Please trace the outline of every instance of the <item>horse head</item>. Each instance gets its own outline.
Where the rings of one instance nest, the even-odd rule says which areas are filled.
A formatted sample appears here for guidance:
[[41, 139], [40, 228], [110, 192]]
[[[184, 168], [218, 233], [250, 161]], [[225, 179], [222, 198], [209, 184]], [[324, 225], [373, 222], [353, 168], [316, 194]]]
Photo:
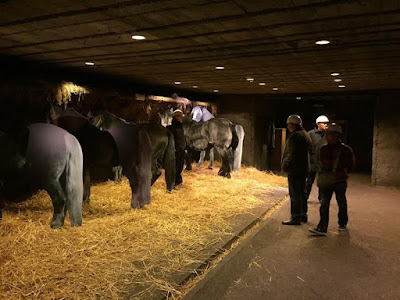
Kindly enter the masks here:
[[160, 117], [161, 125], [164, 127], [166, 127], [172, 124], [172, 119], [173, 119], [172, 115], [174, 110], [172, 109], [174, 108], [171, 108], [164, 111], [165, 112], [158, 113], [159, 117]]

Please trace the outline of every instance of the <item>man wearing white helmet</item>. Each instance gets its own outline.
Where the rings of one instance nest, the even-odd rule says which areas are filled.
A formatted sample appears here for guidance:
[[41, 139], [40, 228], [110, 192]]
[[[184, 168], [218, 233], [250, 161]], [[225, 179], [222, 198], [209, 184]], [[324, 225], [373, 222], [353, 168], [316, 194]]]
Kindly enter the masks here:
[[[313, 129], [308, 132], [311, 138], [313, 146], [312, 145], [311, 162], [311, 170], [307, 178], [306, 185], [306, 198], [308, 201], [312, 188], [313, 184], [315, 180], [317, 172], [319, 172], [320, 168], [320, 163], [319, 156], [320, 150], [322, 146], [326, 145], [325, 132], [329, 122], [329, 119], [325, 115], [321, 115], [316, 119], [316, 123], [317, 127]], [[319, 194], [318, 199], [321, 200]]]
[[287, 120], [287, 125], [290, 135], [287, 140], [282, 160], [282, 170], [288, 174], [289, 193], [291, 204], [291, 216], [287, 221], [283, 221], [282, 224], [287, 225], [300, 225], [302, 221], [307, 223], [307, 202], [305, 190], [306, 180], [307, 175], [310, 171], [310, 154], [312, 146], [311, 138], [303, 128], [300, 116], [296, 115], [290, 115]]
[[173, 119], [171, 125], [166, 127], [172, 132], [174, 137], [175, 147], [176, 169], [175, 186], [181, 185], [183, 180], [181, 175], [183, 168], [185, 155], [186, 143], [182, 122], [184, 117], [183, 113], [180, 109], [176, 109], [172, 114]]
[[329, 125], [326, 132], [326, 139], [328, 144], [321, 148], [320, 158], [321, 162], [321, 169], [318, 175], [317, 183], [320, 189], [321, 198], [320, 215], [320, 221], [316, 228], [310, 230], [313, 234], [326, 236], [329, 220], [329, 209], [330, 203], [333, 193], [335, 193], [339, 209], [338, 217], [339, 231], [346, 230], [348, 221], [346, 192], [348, 176], [355, 166], [355, 157], [351, 148], [341, 142], [340, 137], [342, 130], [340, 126], [334, 123]]

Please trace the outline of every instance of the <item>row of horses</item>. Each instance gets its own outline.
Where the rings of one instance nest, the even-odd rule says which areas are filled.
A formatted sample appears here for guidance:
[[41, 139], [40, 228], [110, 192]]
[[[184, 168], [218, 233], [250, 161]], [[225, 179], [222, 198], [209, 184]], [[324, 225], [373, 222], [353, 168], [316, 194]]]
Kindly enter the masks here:
[[[52, 106], [47, 118], [47, 123], [36, 123], [16, 132], [0, 133], [0, 206], [3, 198], [15, 202], [26, 200], [34, 192], [39, 189], [45, 189], [51, 197], [54, 209], [51, 228], [62, 228], [68, 210], [71, 226], [80, 226], [82, 222], [82, 201], [88, 202], [90, 198], [91, 172], [95, 166], [108, 170], [108, 176], [116, 182], [124, 175], [128, 178], [132, 193], [131, 208], [141, 208], [150, 203], [150, 188], [161, 174], [160, 167], [165, 169], [166, 188], [169, 192], [173, 191], [175, 176], [175, 150], [174, 139], [170, 131], [160, 124], [133, 124], [104, 110], [93, 111], [86, 117], [71, 108]], [[225, 119], [215, 118], [198, 122], [187, 116], [184, 118], [183, 125], [188, 147], [193, 150], [202, 152], [200, 159], [204, 159], [204, 151], [215, 147], [223, 162], [218, 174], [229, 178], [234, 165], [240, 165], [241, 151], [244, 135], [243, 128]], [[162, 125], [168, 125], [172, 119], [172, 110], [160, 114]], [[198, 110], [203, 108], [193, 108], [194, 119], [198, 117]], [[192, 165], [189, 157], [187, 166]]]

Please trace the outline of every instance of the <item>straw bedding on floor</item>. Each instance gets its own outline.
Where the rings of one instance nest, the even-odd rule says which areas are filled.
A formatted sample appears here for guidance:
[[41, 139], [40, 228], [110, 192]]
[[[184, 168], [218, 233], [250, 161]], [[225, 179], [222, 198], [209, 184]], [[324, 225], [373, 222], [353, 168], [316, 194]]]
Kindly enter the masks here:
[[245, 214], [265, 203], [265, 192], [273, 188], [286, 186], [286, 180], [282, 177], [259, 171], [253, 168], [244, 168], [230, 180], [215, 175], [218, 170], [197, 169], [184, 175], [184, 184], [171, 194], [166, 193], [164, 179], [160, 178], [152, 189], [152, 204], [141, 210], [130, 210], [130, 189], [126, 178], [119, 184], [109, 182], [98, 184], [92, 187], [91, 203], [84, 205], [83, 227], [77, 228], [70, 228], [68, 219], [63, 229], [53, 231], [49, 225], [52, 214], [51, 200], [45, 191], [41, 191], [24, 203], [7, 205], [0, 226], [0, 299], [117, 299], [124, 298], [145, 299], [156, 291], [171, 292], [173, 296], [179, 298], [180, 291], [167, 280], [171, 275], [180, 272], [187, 272], [191, 263], [203, 261], [208, 254], [202, 251], [222, 238], [232, 234], [232, 220], [236, 215]]

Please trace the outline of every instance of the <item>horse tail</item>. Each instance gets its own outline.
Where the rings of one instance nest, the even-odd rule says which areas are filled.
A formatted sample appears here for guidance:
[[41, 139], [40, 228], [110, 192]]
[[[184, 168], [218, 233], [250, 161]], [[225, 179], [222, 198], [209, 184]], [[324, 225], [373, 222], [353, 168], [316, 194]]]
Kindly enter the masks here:
[[234, 153], [234, 157], [233, 170], [234, 171], [236, 172], [240, 170], [242, 158], [243, 149], [243, 145], [245, 133], [243, 128], [241, 125], [237, 124], [236, 123], [235, 128], [238, 138], [238, 145]]
[[165, 177], [167, 188], [168, 191], [172, 191], [174, 187], [176, 172], [175, 150], [174, 137], [172, 133], [168, 130], [165, 131], [167, 131], [168, 139], [168, 144], [165, 150], [163, 160], [163, 165], [165, 172]]
[[236, 131], [235, 124], [234, 125], [231, 121], [229, 125], [232, 133], [232, 138], [230, 146], [230, 149], [231, 147], [233, 151], [235, 151], [239, 143], [239, 139], [238, 135]]
[[83, 156], [82, 149], [77, 139], [70, 134], [66, 140], [66, 145], [69, 150], [67, 157], [65, 172], [65, 187], [66, 205], [69, 215], [71, 226], [82, 226], [82, 210], [83, 188]]

